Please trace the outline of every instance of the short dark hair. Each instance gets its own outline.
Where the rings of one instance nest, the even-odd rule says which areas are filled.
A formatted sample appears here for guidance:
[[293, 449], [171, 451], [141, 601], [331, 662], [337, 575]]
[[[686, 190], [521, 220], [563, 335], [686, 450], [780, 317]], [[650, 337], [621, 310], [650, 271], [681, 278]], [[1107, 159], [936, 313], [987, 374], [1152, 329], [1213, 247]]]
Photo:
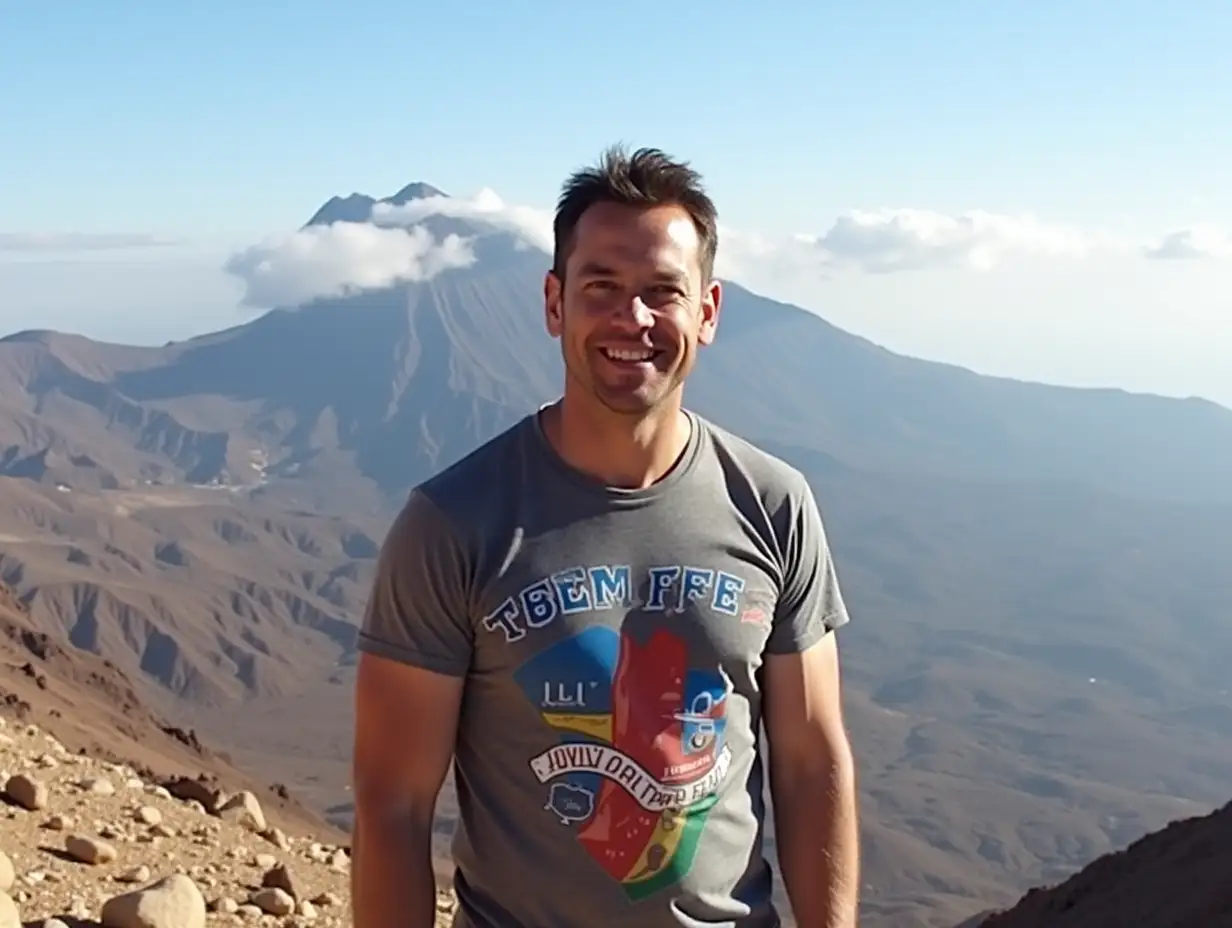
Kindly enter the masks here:
[[611, 202], [629, 206], [646, 206], [675, 205], [687, 210], [699, 235], [702, 273], [706, 284], [713, 273], [717, 243], [717, 210], [705, 190], [699, 173], [686, 162], [675, 160], [658, 148], [641, 148], [630, 154], [619, 144], [607, 148], [596, 165], [579, 170], [572, 174], [562, 187], [554, 220], [554, 243], [553, 272], [562, 280], [578, 223], [587, 209], [600, 202]]

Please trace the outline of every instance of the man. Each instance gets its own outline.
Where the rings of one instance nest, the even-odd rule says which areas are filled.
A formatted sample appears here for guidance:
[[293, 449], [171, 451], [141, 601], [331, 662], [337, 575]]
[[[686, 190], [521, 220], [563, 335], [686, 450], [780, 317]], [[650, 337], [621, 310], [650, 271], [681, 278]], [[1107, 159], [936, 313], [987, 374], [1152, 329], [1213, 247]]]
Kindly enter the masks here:
[[814, 496], [798, 471], [682, 408], [682, 388], [700, 349], [715, 340], [722, 288], [712, 277], [717, 238], [715, 210], [693, 169], [655, 150], [612, 149], [595, 168], [575, 173], [562, 192], [555, 221], [555, 257], [544, 286], [546, 326], [561, 347], [567, 373], [562, 396], [415, 489], [387, 536], [361, 634], [356, 711], [353, 911], [355, 928], [418, 928], [434, 923], [434, 882], [430, 845], [436, 796], [453, 759], [460, 815], [454, 846], [458, 928], [773, 926], [781, 924], [771, 900], [772, 875], [762, 852], [764, 763], [758, 742], [764, 721], [780, 865], [794, 916], [804, 928], [852, 928], [856, 925], [857, 837], [853, 761], [840, 710], [839, 664], [833, 630], [848, 620]]

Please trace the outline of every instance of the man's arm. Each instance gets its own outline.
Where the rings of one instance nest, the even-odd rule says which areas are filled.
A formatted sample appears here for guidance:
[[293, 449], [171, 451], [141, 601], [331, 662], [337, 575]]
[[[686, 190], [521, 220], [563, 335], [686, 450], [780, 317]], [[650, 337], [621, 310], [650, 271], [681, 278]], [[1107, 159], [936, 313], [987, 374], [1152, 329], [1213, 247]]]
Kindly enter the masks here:
[[463, 679], [414, 667], [365, 652], [360, 657], [356, 688], [353, 795], [355, 804], [352, 844], [352, 911], [354, 928], [384, 928], [395, 925], [429, 928], [435, 922], [436, 889], [431, 852], [433, 818], [437, 797], [453, 754]]
[[841, 690], [836, 636], [832, 632], [800, 654], [768, 654], [765, 666], [764, 712], [769, 753], [770, 783], [776, 830], [776, 844], [783, 880], [797, 921], [801, 928], [856, 928], [859, 876], [858, 816], [854, 762], [840, 707]]
[[430, 928], [435, 918], [435, 881], [431, 850], [433, 818], [437, 797], [454, 753], [460, 708], [473, 645], [468, 593], [469, 559], [451, 526], [431, 501], [416, 491], [399, 514], [383, 544], [359, 638], [360, 657], [355, 692], [353, 773], [354, 821], [352, 840], [352, 914], [354, 928]]
[[840, 670], [835, 630], [849, 620], [817, 505], [808, 484], [802, 480], [779, 515], [784, 557], [783, 583], [762, 670], [763, 712], [779, 865], [794, 914], [801, 928], [856, 928], [859, 879], [858, 813], [854, 761], [842, 714]]

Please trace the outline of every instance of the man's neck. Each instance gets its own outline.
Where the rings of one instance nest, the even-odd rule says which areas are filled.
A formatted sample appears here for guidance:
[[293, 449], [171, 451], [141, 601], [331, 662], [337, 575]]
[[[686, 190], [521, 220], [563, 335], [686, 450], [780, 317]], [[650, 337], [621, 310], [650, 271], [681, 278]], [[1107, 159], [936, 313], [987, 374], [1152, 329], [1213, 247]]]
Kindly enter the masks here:
[[688, 416], [682, 412], [679, 402], [666, 404], [643, 417], [619, 415], [594, 402], [581, 401], [567, 395], [541, 412], [541, 420], [545, 433], [558, 454], [571, 466], [608, 486], [626, 489], [644, 489], [659, 481], [674, 468], [689, 441], [692, 427]]

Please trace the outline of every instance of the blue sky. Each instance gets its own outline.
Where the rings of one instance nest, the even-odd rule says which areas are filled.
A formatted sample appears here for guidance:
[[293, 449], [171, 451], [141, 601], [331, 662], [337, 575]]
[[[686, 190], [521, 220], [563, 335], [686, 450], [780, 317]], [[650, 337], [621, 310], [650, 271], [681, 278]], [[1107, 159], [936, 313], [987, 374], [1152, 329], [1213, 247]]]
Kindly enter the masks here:
[[[142, 338], [212, 326], [236, 308], [236, 282], [201, 283], [232, 250], [299, 225], [328, 195], [358, 190], [380, 196], [420, 179], [462, 196], [490, 187], [507, 202], [549, 209], [562, 176], [615, 139], [659, 145], [690, 159], [704, 172], [726, 224], [751, 234], [823, 236], [848, 210], [915, 209], [953, 216], [973, 209], [1147, 241], [1200, 224], [1232, 230], [1232, 3], [1059, 2], [705, 3], [701, 2], [404, 4], [287, 2], [191, 4], [0, 1], [0, 235], [149, 234], [180, 239], [183, 247], [102, 256], [9, 252], [0, 258], [0, 328], [12, 330], [49, 320], [108, 337]], [[1232, 306], [1209, 292], [1228, 283], [1227, 260], [1174, 262], [1149, 272], [1124, 257], [1061, 269], [1033, 266], [1027, 291], [1099, 307], [1076, 336], [1090, 349], [1050, 345], [1062, 317], [1020, 321], [1026, 334], [1009, 346], [999, 312], [1029, 314], [1032, 308], [987, 309], [1023, 292], [1025, 265], [1005, 265], [978, 278], [956, 270], [846, 279], [785, 281], [781, 293], [897, 349], [1018, 376], [1210, 395], [1232, 404], [1232, 374], [1193, 374], [1212, 341], [1232, 351]], [[1152, 380], [1141, 369], [1159, 348], [1161, 315], [1170, 316], [1185, 364]], [[1111, 364], [1100, 341], [1124, 336], [1141, 347]], [[68, 265], [92, 283], [77, 297], [65, 279]], [[194, 284], [176, 302], [175, 275]], [[1123, 317], [1106, 317], [1132, 296]], [[122, 327], [102, 324], [125, 313]]]

